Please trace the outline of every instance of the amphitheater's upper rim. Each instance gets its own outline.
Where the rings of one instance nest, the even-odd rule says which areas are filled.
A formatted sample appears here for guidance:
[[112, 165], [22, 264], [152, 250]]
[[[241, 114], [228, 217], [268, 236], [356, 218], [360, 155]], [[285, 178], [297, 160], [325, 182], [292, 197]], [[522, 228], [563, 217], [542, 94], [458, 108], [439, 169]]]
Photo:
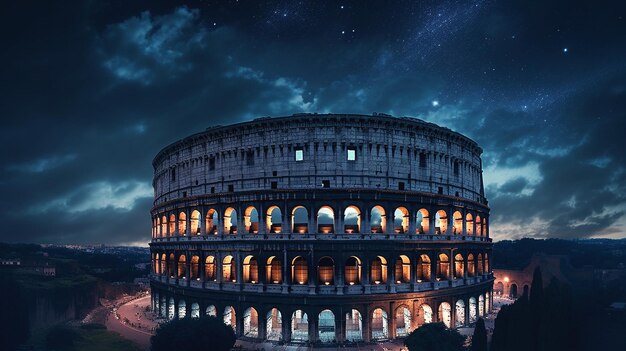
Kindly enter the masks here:
[[297, 113], [287, 116], [283, 116], [269, 117], [271, 116], [260, 117], [247, 121], [239, 122], [227, 125], [217, 125], [209, 127], [204, 131], [193, 134], [169, 144], [159, 151], [153, 160], [153, 166], [156, 166], [158, 160], [165, 154], [180, 146], [207, 135], [209, 132], [213, 133], [230, 129], [247, 126], [289, 121], [294, 123], [300, 121], [304, 118], [312, 120], [326, 120], [330, 119], [345, 120], [354, 120], [383, 121], [391, 123], [403, 123], [432, 129], [448, 133], [464, 140], [473, 146], [480, 155], [483, 149], [472, 139], [460, 133], [434, 123], [425, 121], [415, 117], [407, 116], [398, 117], [382, 113], [375, 113], [371, 115], [360, 114], [314, 113]]

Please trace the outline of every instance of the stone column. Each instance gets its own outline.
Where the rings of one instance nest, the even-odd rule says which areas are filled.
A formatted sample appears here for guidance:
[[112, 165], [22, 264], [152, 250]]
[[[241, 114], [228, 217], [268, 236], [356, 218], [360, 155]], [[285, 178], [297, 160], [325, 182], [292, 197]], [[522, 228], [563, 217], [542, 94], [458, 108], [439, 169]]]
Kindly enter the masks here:
[[258, 215], [258, 233], [261, 234], [268, 234], [268, 232], [266, 226], [266, 217], [264, 204], [261, 201], [258, 205], [257, 209]]
[[436, 222], [436, 210], [435, 208], [435, 212], [430, 212], [429, 215], [429, 228], [428, 233], [425, 234], [434, 235], [436, 232], [435, 226]]
[[203, 206], [198, 209], [200, 212], [199, 219], [198, 219], [200, 223], [200, 235], [207, 235], [206, 221], [205, 206], [204, 208]]
[[371, 217], [369, 208], [365, 208], [364, 210], [362, 207], [361, 211], [360, 220], [359, 232], [363, 234], [370, 234], [371, 232], [371, 225], [370, 221]]
[[281, 210], [282, 220], [281, 229], [281, 233], [292, 233], [292, 227], [289, 219], [291, 216], [288, 210], [286, 203], [285, 204]]
[[388, 334], [390, 339], [395, 339], [396, 335], [397, 328], [395, 315], [395, 311], [396, 303], [394, 302], [390, 302], [389, 305], [389, 309]]
[[281, 315], [281, 321], [282, 337], [283, 341], [288, 342], [292, 341], [291, 340], [291, 314], [287, 314], [289, 315]]
[[462, 235], [465, 236], [467, 235], [467, 222], [466, 224], [467, 219], [466, 215], [467, 215], [465, 211], [462, 211]]
[[371, 341], [371, 334], [372, 336], [371, 327], [371, 317], [369, 308], [366, 304], [363, 308], [362, 322], [363, 336], [363, 341], [367, 343]]
[[309, 208], [307, 209], [308, 221], [308, 227], [307, 229], [308, 233], [316, 234], [317, 232], [317, 227], [315, 209], [313, 208]]
[[186, 210], [184, 211], [186, 215], [185, 226], [186, 229], [184, 235], [186, 235], [191, 236], [193, 232], [193, 230], [194, 229], [190, 228], [190, 212], [188, 209], [184, 209]]
[[319, 319], [318, 321], [319, 316], [318, 315], [314, 315], [311, 313], [307, 313], [308, 317], [308, 337], [310, 342], [313, 343], [317, 342], [319, 340], [318, 335], [318, 327]]
[[362, 280], [361, 280], [364, 287], [364, 293], [367, 294], [371, 293], [370, 278], [371, 273], [369, 256], [366, 255], [363, 259], [363, 263], [361, 269], [361, 276]]
[[218, 207], [214, 210], [218, 211], [218, 216], [217, 214], [218, 222], [218, 223], [213, 225], [217, 225], [217, 233], [220, 238], [224, 238], [224, 217], [225, 219], [224, 212], [224, 208], [220, 207]]
[[345, 342], [345, 336], [346, 338], [345, 331], [346, 328], [345, 323], [345, 315], [344, 311], [340, 308], [337, 314], [335, 310], [334, 312], [335, 316], [335, 338], [338, 343], [342, 343]]
[[266, 316], [262, 310], [259, 310], [258, 315], [257, 326], [258, 324], [258, 334], [257, 339], [261, 340], [265, 340], [267, 337], [266, 333], [267, 329], [266, 325], [267, 323]]
[[336, 211], [334, 214], [334, 225], [336, 225], [335, 229], [334, 227], [334, 232], [338, 234], [343, 234], [345, 233], [344, 222], [344, 210], [342, 206], [337, 206]]
[[431, 253], [431, 282], [435, 283], [437, 282], [438, 270], [438, 255], [435, 251], [432, 255]]
[[239, 287], [238, 288], [240, 291], [243, 284], [243, 263], [241, 257], [241, 255], [239, 251], [237, 251], [234, 256], [235, 265], [236, 273], [236, 283]]
[[290, 275], [291, 262], [288, 261], [288, 258], [286, 248], [283, 248], [282, 271], [282, 293], [286, 295], [289, 291], [289, 284], [295, 284], [292, 280], [291, 273]]
[[343, 295], [344, 283], [344, 263], [340, 257], [340, 262], [335, 262], [335, 272], [334, 272], [336, 289], [338, 295]]
[[409, 226], [409, 234], [411, 235], [415, 235], [417, 231], [416, 222], [416, 218], [415, 214], [411, 209], [407, 209], [409, 212], [408, 216]]
[[316, 293], [317, 277], [317, 269], [315, 269], [317, 263], [315, 259], [315, 256], [312, 250], [309, 253], [307, 261], [308, 269], [308, 278], [309, 294], [314, 294]]
[[452, 207], [450, 207], [446, 210], [448, 210], [447, 217], [447, 226], [446, 235], [453, 235], [454, 221], [454, 208]]
[[223, 282], [223, 253], [220, 251], [215, 253], [215, 264], [216, 270], [215, 268], [216, 274], [216, 281], [219, 285], [221, 289], [221, 287]]
[[387, 283], [389, 292], [394, 293], [396, 292], [396, 287], [395, 266], [395, 257], [391, 257], [391, 258], [388, 262], [387, 268], [388, 270]]
[[395, 223], [394, 225], [395, 219], [395, 214], [394, 216], [395, 209], [388, 210], [390, 209], [386, 208], [385, 210], [386, 228], [383, 228], [386, 234], [393, 235], [395, 234]]

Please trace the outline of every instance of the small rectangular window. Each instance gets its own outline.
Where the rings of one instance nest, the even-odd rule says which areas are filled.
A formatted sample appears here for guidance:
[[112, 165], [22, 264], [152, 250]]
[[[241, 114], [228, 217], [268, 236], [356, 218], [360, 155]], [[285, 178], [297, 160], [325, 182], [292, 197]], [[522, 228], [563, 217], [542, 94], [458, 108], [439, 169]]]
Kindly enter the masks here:
[[330, 188], [330, 181], [328, 180], [323, 180], [322, 183], [322, 187], [325, 188]]
[[427, 165], [427, 161], [426, 154], [422, 153], [420, 153], [419, 162], [419, 166], [423, 168], [425, 168]]
[[212, 156], [209, 160], [209, 170], [211, 171], [215, 170], [215, 158], [213, 157]]
[[273, 171], [272, 174], [273, 176], [277, 176], [277, 171]]
[[355, 161], [356, 159], [356, 149], [354, 148], [348, 148], [347, 151], [347, 160], [350, 161]]
[[405, 190], [405, 183], [403, 182], [399, 182], [398, 185], [398, 189], [401, 190]]
[[252, 151], [250, 151], [246, 153], [246, 162], [247, 166], [253, 166], [254, 164], [254, 152]]
[[211, 194], [214, 194], [215, 192], [215, 187], [211, 187]]
[[303, 149], [300, 148], [295, 150], [295, 161], [303, 161]]
[[438, 194], [443, 194], [443, 187], [438, 187]]
[[459, 163], [455, 161], [454, 164], [454, 175], [458, 176], [459, 174]]
[[230, 184], [232, 185], [228, 185], [228, 192], [234, 192], [234, 185]]
[[276, 181], [272, 181], [271, 184], [271, 189], [277, 189], [277, 183]]
[[187, 197], [187, 192], [185, 191], [183, 191], [182, 196], [183, 198]]
[[173, 168], [171, 170], [171, 182], [174, 182], [176, 179], [176, 170], [177, 169]]

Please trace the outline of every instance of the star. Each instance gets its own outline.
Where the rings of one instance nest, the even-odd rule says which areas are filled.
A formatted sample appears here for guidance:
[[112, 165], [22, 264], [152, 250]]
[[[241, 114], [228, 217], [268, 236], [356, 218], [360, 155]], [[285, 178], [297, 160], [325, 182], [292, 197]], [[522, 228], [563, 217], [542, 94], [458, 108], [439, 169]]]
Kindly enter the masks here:
[[432, 102], [432, 106], [435, 107], [439, 106], [439, 101], [437, 100], [433, 100]]
[[568, 48], [563, 48], [563, 52], [566, 53], [568, 52]]

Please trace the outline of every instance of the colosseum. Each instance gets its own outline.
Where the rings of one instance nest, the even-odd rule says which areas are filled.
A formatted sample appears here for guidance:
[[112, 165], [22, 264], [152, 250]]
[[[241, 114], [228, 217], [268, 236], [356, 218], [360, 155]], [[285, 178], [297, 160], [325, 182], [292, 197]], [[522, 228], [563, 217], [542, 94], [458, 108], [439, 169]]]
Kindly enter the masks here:
[[446, 128], [414, 118], [398, 118], [387, 115], [299, 114], [285, 117], [262, 118], [226, 126], [214, 126], [165, 147], [154, 157], [154, 206], [152, 210], [152, 308], [166, 318], [200, 318], [206, 315], [217, 316], [233, 328], [240, 339], [297, 343], [331, 343], [372, 342], [404, 337], [422, 324], [439, 321], [452, 328], [469, 325], [490, 311], [492, 305], [491, 240], [489, 236], [489, 207], [483, 191], [481, 149], [473, 140]]

